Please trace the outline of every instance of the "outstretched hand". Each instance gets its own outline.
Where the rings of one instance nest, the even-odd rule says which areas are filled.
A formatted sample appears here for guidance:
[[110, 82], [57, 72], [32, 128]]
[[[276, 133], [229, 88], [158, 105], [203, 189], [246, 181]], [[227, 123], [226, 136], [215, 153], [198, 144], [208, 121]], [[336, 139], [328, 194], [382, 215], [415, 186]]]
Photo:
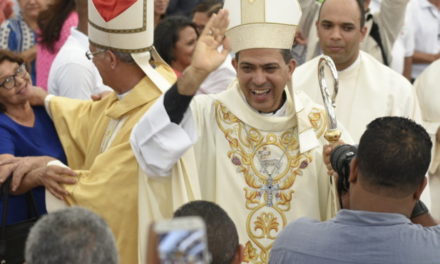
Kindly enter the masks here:
[[41, 185], [42, 185], [53, 195], [59, 199], [63, 200], [65, 196], [69, 195], [69, 194], [62, 185], [67, 184], [74, 184], [77, 182], [76, 173], [69, 168], [53, 165], [37, 169], [30, 173], [35, 173]]
[[225, 37], [225, 33], [229, 23], [227, 10], [220, 10], [219, 14], [213, 14], [199, 38], [194, 52], [192, 57], [191, 64], [187, 67], [178, 81], [177, 85], [179, 93], [183, 95], [194, 95], [203, 81], [210, 73], [218, 68], [223, 62], [229, 53], [230, 51], [229, 43]]

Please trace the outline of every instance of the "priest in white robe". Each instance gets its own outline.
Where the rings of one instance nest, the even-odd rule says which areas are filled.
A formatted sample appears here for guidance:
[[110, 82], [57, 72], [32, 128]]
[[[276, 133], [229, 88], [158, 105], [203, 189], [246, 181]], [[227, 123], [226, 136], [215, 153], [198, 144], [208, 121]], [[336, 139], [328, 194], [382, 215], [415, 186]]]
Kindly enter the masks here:
[[432, 160], [429, 170], [429, 175], [432, 203], [431, 207], [433, 216], [438, 219], [440, 218], [440, 138], [440, 101], [438, 95], [440, 64], [440, 60], [437, 60], [424, 70], [420, 76], [416, 79], [415, 86], [418, 98], [420, 103], [423, 121], [423, 125], [429, 134], [433, 143]]
[[[325, 55], [332, 57], [338, 71], [339, 81], [339, 89], [336, 99], [336, 115], [344, 127], [348, 130], [354, 141], [358, 142], [368, 123], [378, 117], [387, 116], [400, 116], [410, 118], [421, 124], [421, 113], [414, 87], [404, 77], [383, 64], [368, 54], [360, 50], [360, 45], [367, 32], [366, 28], [362, 26], [362, 6], [355, 0], [326, 0], [321, 9], [320, 18], [317, 23], [317, 27], [321, 48]], [[319, 58], [315, 58], [297, 68], [293, 75], [293, 82], [296, 88], [303, 91], [319, 104], [323, 103], [317, 75]], [[429, 206], [430, 202], [429, 189], [423, 193], [424, 202]]]
[[[361, 6], [354, 0], [347, 1], [339, 0], [329, 0], [324, 3], [321, 11], [321, 15], [317, 25], [320, 44], [324, 54], [330, 56], [335, 63], [339, 77], [339, 89], [336, 100], [336, 115], [338, 119], [350, 133], [353, 139], [357, 142], [365, 129], [367, 124], [377, 117], [389, 115], [403, 116], [419, 121], [421, 120], [420, 110], [414, 87], [403, 77], [382, 64], [370, 55], [360, 50], [360, 45], [366, 36], [367, 30], [362, 25]], [[316, 58], [299, 67], [293, 74], [293, 82], [297, 88], [304, 91], [316, 102], [322, 104], [322, 98], [320, 92], [317, 71], [319, 58]]]
[[[191, 64], [178, 81], [150, 110], [140, 121], [132, 132], [131, 143], [139, 163], [148, 170], [148, 175], [168, 176], [170, 168], [185, 150], [193, 144], [203, 198], [217, 203], [228, 212], [236, 225], [241, 242], [244, 246], [244, 261], [251, 263], [267, 263], [272, 245], [280, 231], [291, 221], [303, 216], [323, 220], [331, 218], [336, 212], [330, 178], [322, 158], [322, 146], [327, 143], [322, 137], [327, 128], [327, 117], [324, 110], [313, 102], [302, 92], [292, 92], [291, 75], [295, 67], [289, 50], [292, 45], [295, 29], [301, 13], [296, 1], [284, 0], [275, 2], [267, 0], [247, 1], [230, 0], [225, 2], [225, 8], [231, 12], [231, 22], [226, 34], [236, 55], [233, 64], [237, 71], [237, 79], [224, 92], [214, 95], [201, 95], [192, 97], [197, 91], [196, 80], [201, 75], [207, 76], [209, 67], [200, 64], [200, 59], [213, 57], [202, 52], [206, 45], [223, 39], [223, 31], [211, 24], [207, 26], [201, 36]], [[216, 51], [217, 45], [210, 49]]]
[[[379, 61], [388, 66], [392, 64], [392, 49], [395, 42], [399, 35], [404, 23], [405, 13], [409, 0], [382, 0], [379, 11], [372, 13], [369, 7], [372, 0], [358, 1], [363, 4], [364, 10], [366, 33], [365, 39], [361, 44], [359, 48], [372, 56]], [[303, 19], [302, 24], [302, 29], [307, 30], [304, 34], [308, 37], [307, 42], [306, 61], [310, 60], [323, 52], [319, 44], [319, 38], [315, 24], [319, 18], [319, 10], [320, 2], [313, 0], [300, 0], [299, 2], [303, 8], [303, 11], [309, 15], [309, 19]]]

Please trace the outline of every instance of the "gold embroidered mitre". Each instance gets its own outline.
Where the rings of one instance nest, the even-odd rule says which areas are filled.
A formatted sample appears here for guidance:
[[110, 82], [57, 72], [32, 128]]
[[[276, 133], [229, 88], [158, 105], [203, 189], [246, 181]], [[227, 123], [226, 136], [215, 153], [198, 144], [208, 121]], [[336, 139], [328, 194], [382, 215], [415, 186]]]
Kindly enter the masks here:
[[246, 49], [259, 48], [267, 48], [288, 49], [292, 48], [295, 32], [301, 16], [301, 10], [297, 0], [225, 0], [224, 8], [229, 10], [230, 14], [230, 23], [226, 35], [229, 37], [232, 49], [235, 52]]

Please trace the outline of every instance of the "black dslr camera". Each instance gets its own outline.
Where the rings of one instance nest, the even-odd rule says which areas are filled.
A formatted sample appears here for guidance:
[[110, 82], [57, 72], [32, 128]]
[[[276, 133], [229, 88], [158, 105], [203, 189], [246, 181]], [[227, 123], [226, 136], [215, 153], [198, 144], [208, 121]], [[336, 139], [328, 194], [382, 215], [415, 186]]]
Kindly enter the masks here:
[[345, 144], [337, 146], [331, 153], [330, 156], [330, 162], [333, 169], [337, 172], [338, 176], [337, 188], [340, 195], [344, 194], [348, 191], [349, 187], [349, 183], [350, 163], [352, 159], [356, 156], [357, 152], [357, 147], [352, 145]]

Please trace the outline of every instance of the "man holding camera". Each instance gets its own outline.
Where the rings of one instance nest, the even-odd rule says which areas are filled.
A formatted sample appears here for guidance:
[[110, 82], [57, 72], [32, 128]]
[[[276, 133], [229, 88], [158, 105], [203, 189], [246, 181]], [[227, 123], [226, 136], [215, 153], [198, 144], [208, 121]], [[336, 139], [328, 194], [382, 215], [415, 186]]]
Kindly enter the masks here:
[[[428, 134], [421, 126], [408, 119], [399, 117], [385, 117], [377, 119], [370, 123], [361, 138], [356, 157], [352, 160], [348, 177], [349, 187], [348, 195], [350, 210], [342, 209], [333, 220], [323, 222], [302, 218], [288, 225], [275, 242], [270, 259], [270, 263], [330, 263], [437, 263], [440, 258], [440, 225], [431, 217], [426, 208], [419, 200], [427, 181], [425, 175], [429, 165], [432, 144]], [[413, 224], [419, 223], [429, 227]]]

